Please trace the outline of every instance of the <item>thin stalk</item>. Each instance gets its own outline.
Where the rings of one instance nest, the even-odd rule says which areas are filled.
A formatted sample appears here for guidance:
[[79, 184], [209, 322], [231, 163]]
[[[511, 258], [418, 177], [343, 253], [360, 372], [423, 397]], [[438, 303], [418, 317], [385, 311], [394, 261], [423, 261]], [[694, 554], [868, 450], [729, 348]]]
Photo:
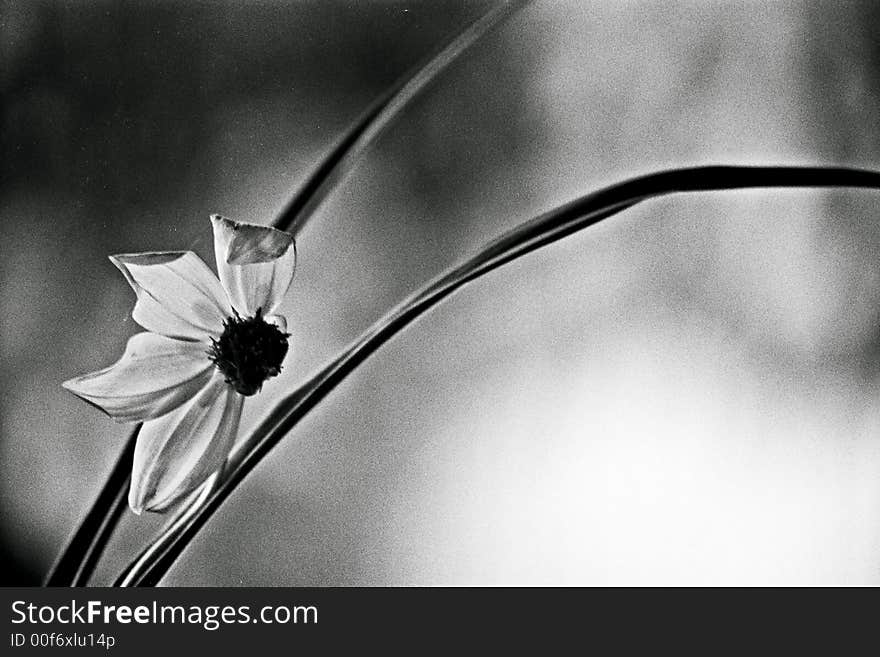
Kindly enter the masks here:
[[[298, 234], [323, 201], [350, 172], [373, 143], [393, 122], [404, 107], [476, 42], [528, 4], [532, 0], [510, 0], [491, 10], [478, 19], [424, 63], [403, 76], [367, 108], [317, 166], [273, 223], [275, 227]], [[130, 483], [131, 459], [121, 458], [112, 471], [106, 485], [45, 580], [45, 584], [51, 586], [77, 586], [86, 584], [125, 507], [127, 489]], [[133, 454], [137, 435], [141, 425], [137, 424], [126, 442], [123, 455]], [[177, 526], [180, 518], [186, 516], [188, 509], [184, 508], [169, 524], [169, 530]]]
[[86, 585], [119, 519], [127, 506], [127, 495], [136, 439], [141, 425], [137, 424], [92, 508], [74, 533], [65, 550], [54, 565], [44, 582], [44, 586], [69, 586], [78, 587]]
[[244, 478], [296, 424], [364, 361], [397, 333], [441, 301], [468, 283], [515, 259], [599, 222], [643, 201], [674, 193], [789, 187], [843, 187], [880, 189], [880, 172], [844, 168], [712, 166], [664, 171], [628, 180], [582, 197], [521, 224], [488, 245], [471, 258], [435, 279], [380, 320], [359, 339], [307, 382], [279, 403], [230, 457], [223, 477], [201, 506], [191, 509], [184, 520], [167, 530], [121, 574], [115, 584], [129, 586], [150, 586], [158, 583], [198, 531]]
[[317, 208], [336, 187], [345, 179], [369, 148], [390, 126], [408, 104], [476, 42], [528, 4], [532, 0], [512, 0], [491, 10], [472, 24], [422, 65], [418, 65], [402, 77], [367, 109], [314, 171], [272, 224], [276, 227], [298, 236]]

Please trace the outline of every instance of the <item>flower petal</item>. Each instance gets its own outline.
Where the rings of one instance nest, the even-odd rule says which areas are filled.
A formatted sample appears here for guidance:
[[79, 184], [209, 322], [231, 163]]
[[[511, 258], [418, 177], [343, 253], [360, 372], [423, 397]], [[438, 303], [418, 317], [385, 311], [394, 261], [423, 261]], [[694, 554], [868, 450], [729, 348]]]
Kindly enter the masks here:
[[296, 263], [296, 248], [293, 236], [283, 231], [264, 226], [236, 222], [218, 215], [211, 215], [214, 234], [215, 257], [220, 280], [226, 289], [233, 304], [240, 313], [252, 317], [260, 307], [265, 315], [275, 310], [282, 300], [293, 279]]
[[139, 333], [129, 339], [122, 357], [114, 364], [104, 369], [65, 381], [62, 386], [99, 408], [118, 421], [140, 421], [158, 417], [171, 411], [196, 395], [211, 377], [212, 364], [208, 358], [203, 343], [177, 340], [152, 333]]
[[234, 443], [237, 432], [244, 398], [225, 383], [222, 374], [216, 372], [209, 382], [190, 403], [172, 413], [143, 425], [137, 439], [129, 498], [130, 508], [138, 514], [145, 510], [161, 510], [175, 503], [195, 489], [208, 477], [223, 465]]
[[229, 300], [220, 283], [205, 263], [193, 251], [110, 255], [110, 260], [121, 270], [137, 295], [138, 299], [132, 314], [133, 319], [146, 329], [170, 337], [193, 340], [203, 340], [222, 331], [222, 321], [231, 314]]

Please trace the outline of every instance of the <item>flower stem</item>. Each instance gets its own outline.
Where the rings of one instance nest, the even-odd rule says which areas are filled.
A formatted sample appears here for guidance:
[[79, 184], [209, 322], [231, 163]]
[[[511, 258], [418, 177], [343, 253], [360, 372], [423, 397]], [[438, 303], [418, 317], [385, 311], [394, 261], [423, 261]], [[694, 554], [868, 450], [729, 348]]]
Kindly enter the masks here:
[[44, 586], [85, 586], [108, 542], [118, 521], [127, 507], [127, 495], [136, 441], [141, 425], [137, 424], [93, 506], [73, 535], [66, 548], [45, 579]]
[[344, 180], [375, 140], [382, 135], [409, 103], [478, 40], [528, 4], [532, 0], [511, 0], [491, 10], [473, 23], [440, 51], [422, 65], [417, 65], [400, 79], [368, 108], [317, 167], [273, 223], [275, 227], [298, 235], [319, 206], [338, 184]]
[[201, 505], [194, 505], [179, 522], [170, 527], [119, 576], [116, 585], [150, 586], [158, 583], [197, 532], [244, 478], [297, 423], [375, 351], [414, 320], [469, 282], [515, 259], [601, 221], [643, 201], [672, 193], [789, 187], [848, 187], [880, 190], [880, 172], [844, 168], [712, 166], [664, 171], [628, 180], [582, 197], [521, 224], [489, 244], [470, 259], [444, 273], [385, 316], [339, 356], [303, 385], [279, 403], [230, 457], [221, 479]]

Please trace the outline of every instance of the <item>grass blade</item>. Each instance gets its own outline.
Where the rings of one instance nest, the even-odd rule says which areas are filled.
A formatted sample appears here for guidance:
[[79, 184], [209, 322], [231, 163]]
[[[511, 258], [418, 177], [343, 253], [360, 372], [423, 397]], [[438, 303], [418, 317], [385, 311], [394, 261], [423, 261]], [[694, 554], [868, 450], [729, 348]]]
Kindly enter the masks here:
[[201, 506], [191, 509], [185, 520], [164, 533], [126, 569], [117, 581], [118, 585], [150, 586], [158, 583], [197, 532], [243, 479], [298, 422], [364, 361], [391, 338], [428, 310], [469, 282], [517, 258], [601, 221], [645, 200], [675, 193], [787, 187], [848, 187], [880, 190], [880, 172], [840, 168], [787, 167], [740, 167], [714, 166], [665, 171], [625, 181], [580, 198], [519, 225], [466, 261], [436, 279], [384, 317], [343, 353], [297, 390], [282, 400], [230, 457], [223, 478]]
[[[530, 2], [530, 0], [512, 0], [496, 7], [474, 22], [421, 66], [417, 66], [413, 73], [405, 75], [367, 108], [319, 164], [273, 223], [275, 227], [298, 234], [321, 203], [349, 173], [369, 147], [389, 126], [408, 103], [474, 43]], [[130, 481], [131, 458], [140, 426], [139, 423], [126, 442], [122, 458], [117, 462], [106, 485], [45, 580], [46, 586], [80, 586], [86, 584], [125, 507], [126, 494]], [[179, 518], [174, 518], [167, 529], [177, 526]], [[185, 509], [180, 516], [187, 516]]]

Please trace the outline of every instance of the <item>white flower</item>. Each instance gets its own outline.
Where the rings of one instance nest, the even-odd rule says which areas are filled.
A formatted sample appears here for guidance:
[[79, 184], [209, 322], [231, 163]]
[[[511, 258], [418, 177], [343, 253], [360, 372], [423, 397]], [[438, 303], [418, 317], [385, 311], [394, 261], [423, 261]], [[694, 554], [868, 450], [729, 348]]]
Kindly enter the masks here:
[[287, 351], [286, 321], [275, 313], [293, 278], [296, 261], [295, 241], [290, 234], [263, 226], [239, 223], [213, 214], [214, 249], [219, 278], [191, 251], [146, 253], [111, 256], [111, 261], [121, 270], [138, 297], [131, 317], [147, 331], [132, 336], [120, 360], [108, 368], [66, 381], [63, 386], [119, 421], [143, 422], [136, 444], [129, 501], [133, 511], [162, 510], [177, 502], [222, 467], [236, 438], [244, 397], [258, 392], [265, 379], [278, 374]]

